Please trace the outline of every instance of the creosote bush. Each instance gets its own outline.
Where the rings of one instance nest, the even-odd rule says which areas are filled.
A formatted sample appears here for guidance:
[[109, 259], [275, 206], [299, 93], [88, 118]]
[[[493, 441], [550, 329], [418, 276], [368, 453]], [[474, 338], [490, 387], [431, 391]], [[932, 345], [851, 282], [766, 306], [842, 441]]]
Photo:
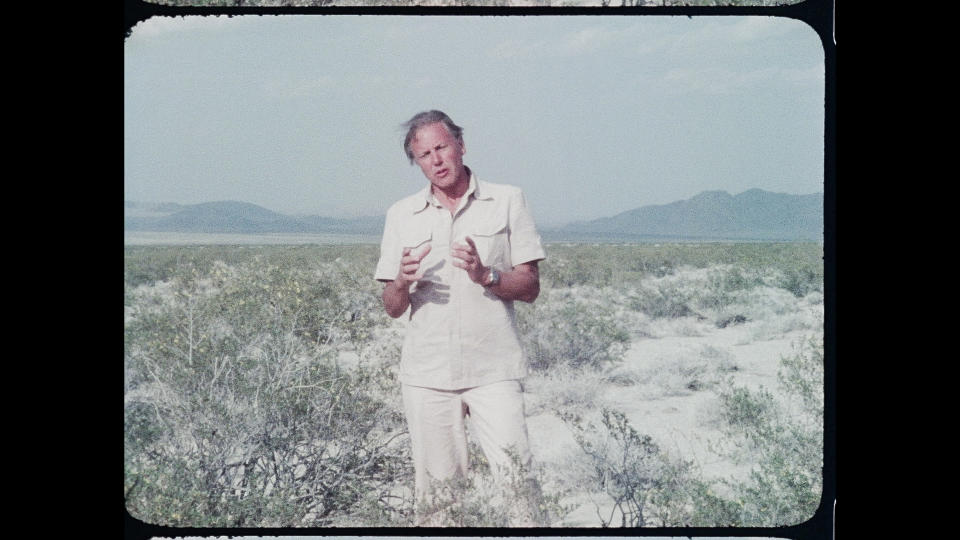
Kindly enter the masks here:
[[613, 503], [606, 515], [600, 512], [601, 505], [597, 504], [597, 513], [603, 527], [681, 526], [689, 524], [694, 490], [704, 490], [704, 484], [693, 477], [693, 463], [673, 458], [666, 453], [647, 435], [643, 435], [634, 429], [623, 413], [604, 407], [601, 411], [601, 425], [585, 422], [580, 415], [571, 413], [560, 415], [572, 431], [576, 442], [587, 458], [585, 481], [595, 489], [605, 493]]
[[738, 462], [754, 464], [747, 478], [739, 479], [704, 479], [692, 462], [674, 458], [665, 452], [648, 436], [637, 432], [623, 413], [606, 407], [602, 409], [600, 425], [584, 420], [581, 414], [563, 410], [557, 413], [572, 430], [574, 438], [587, 460], [576, 481], [583, 481], [608, 497], [608, 503], [596, 503], [601, 526], [683, 526], [706, 527], [729, 526], [782, 526], [798, 524], [812, 517], [820, 500], [822, 487], [823, 425], [823, 369], [822, 340], [812, 338], [801, 343], [796, 354], [782, 359], [778, 378], [784, 399], [763, 388], [755, 389], [735, 385], [727, 378], [718, 388], [724, 439], [717, 444], [717, 452]]
[[205, 265], [180, 264], [170, 271], [167, 284], [131, 292], [131, 311], [125, 326], [125, 437], [124, 446], [125, 496], [130, 514], [146, 522], [172, 526], [271, 527], [320, 525], [349, 511], [366, 498], [387, 492], [410, 475], [401, 414], [377, 398], [371, 390], [396, 384], [389, 369], [371, 364], [359, 370], [344, 370], [337, 362], [338, 347], [361, 345], [381, 322], [372, 308], [378, 300], [372, 288], [332, 288], [330, 282], [342, 283], [350, 269], [327, 263], [307, 267], [271, 263], [256, 258], [233, 266], [214, 260]]
[[470, 443], [470, 469], [467, 475], [440, 482], [432, 482], [426, 499], [418, 504], [417, 513], [422, 526], [461, 527], [535, 527], [548, 526], [561, 519], [570, 511], [569, 507], [559, 503], [564, 493], [545, 493], [542, 489], [544, 474], [542, 468], [532, 472], [523, 466], [515, 451], [507, 450], [511, 462], [506, 470], [493, 471], [476, 444]]
[[[126, 505], [133, 517], [161, 525], [206, 527], [321, 526], [411, 526], [415, 524], [412, 471], [395, 370], [401, 342], [380, 303], [381, 285], [370, 278], [378, 255], [376, 246], [210, 246], [125, 249], [124, 486]], [[600, 525], [707, 526], [790, 524], [810, 516], [819, 498], [822, 437], [822, 344], [812, 341], [781, 362], [780, 393], [715, 382], [738, 367], [719, 350], [696, 350], [660, 369], [656, 362], [617, 371], [632, 338], [654, 339], [662, 325], [674, 336], [682, 323], [707, 331], [766, 320], [768, 312], [786, 318], [796, 304], [822, 302], [822, 248], [816, 244], [658, 245], [551, 245], [541, 266], [542, 292], [536, 304], [515, 303], [524, 348], [530, 359], [538, 412], [551, 412], [567, 419], [578, 438], [580, 477], [569, 479], [566, 471], [538, 470], [541, 483], [579, 490], [590, 484], [608, 502], [597, 511]], [[749, 478], [705, 482], [694, 464], [671, 456], [629, 424], [625, 415], [604, 406], [607, 385], [635, 386], [659, 396], [715, 389], [719, 395], [718, 415], [726, 431], [722, 451], [754, 467]], [[439, 489], [434, 502], [447, 526], [498, 526], [511, 521], [510, 510], [530, 486], [510, 480], [507, 492], [495, 488], [490, 471], [477, 465], [466, 479]], [[545, 495], [545, 507], [555, 526], [566, 511], [559, 495]], [[599, 422], [572, 423], [574, 412], [595, 420]], [[777, 323], [772, 334], [781, 335], [787, 323]]]
[[726, 382], [719, 392], [726, 441], [730, 448], [725, 452], [735, 460], [754, 464], [748, 479], [727, 484], [733, 489], [737, 512], [737, 521], [745, 526], [780, 526], [798, 524], [810, 518], [818, 506], [822, 490], [823, 436], [823, 338], [811, 338], [798, 344], [796, 355], [782, 358], [778, 375], [781, 400], [765, 388], [753, 389]]
[[560, 366], [576, 369], [589, 368], [599, 370], [621, 360], [629, 346], [630, 337], [624, 326], [611, 311], [605, 311], [599, 306], [581, 301], [572, 295], [546, 292], [532, 305], [527, 304], [517, 306], [518, 325], [520, 329], [521, 339], [531, 370], [535, 372], [544, 372]]

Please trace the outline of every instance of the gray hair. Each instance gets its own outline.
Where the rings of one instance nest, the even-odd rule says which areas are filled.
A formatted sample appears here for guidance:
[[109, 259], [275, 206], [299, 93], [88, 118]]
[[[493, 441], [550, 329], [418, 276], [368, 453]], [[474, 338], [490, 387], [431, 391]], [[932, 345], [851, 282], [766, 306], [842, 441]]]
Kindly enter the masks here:
[[401, 127], [407, 129], [407, 133], [404, 142], [404, 150], [412, 165], [414, 161], [411, 145], [416, 133], [420, 128], [437, 123], [441, 123], [454, 138], [462, 144], [463, 140], [462, 135], [464, 129], [455, 124], [450, 117], [443, 112], [438, 110], [431, 110], [416, 114], [408, 121], [403, 123]]

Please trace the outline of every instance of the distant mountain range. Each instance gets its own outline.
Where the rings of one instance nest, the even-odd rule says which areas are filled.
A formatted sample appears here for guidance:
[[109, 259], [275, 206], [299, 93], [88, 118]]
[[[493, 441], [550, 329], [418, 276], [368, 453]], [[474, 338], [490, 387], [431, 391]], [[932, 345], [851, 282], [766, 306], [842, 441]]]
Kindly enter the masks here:
[[644, 206], [609, 217], [568, 224], [550, 232], [556, 234], [607, 235], [638, 238], [757, 240], [823, 240], [823, 194], [795, 195], [769, 192], [759, 189], [752, 189], [734, 196], [724, 191], [705, 191], [691, 198], [667, 204]]
[[[609, 217], [573, 223], [540, 231], [546, 240], [606, 239], [611, 240], [748, 240], [817, 241], [823, 239], [823, 194], [792, 195], [752, 189], [734, 196], [722, 191], [705, 191], [691, 198], [667, 204], [644, 206]], [[322, 233], [379, 235], [383, 232], [384, 216], [339, 219], [319, 216], [291, 216], [278, 213], [250, 203], [229, 201], [184, 205], [173, 203], [144, 203], [125, 201], [124, 229], [128, 231], [188, 232], [255, 234], [260, 233]]]
[[231, 201], [212, 202], [189, 205], [182, 205], [174, 203], [162, 203], [156, 204], [125, 201], [124, 229], [128, 231], [227, 233], [252, 234], [261, 233], [326, 233], [349, 234], [382, 234], [385, 220], [383, 216], [338, 219], [312, 215], [308, 216], [290, 216], [278, 213], [250, 203]]

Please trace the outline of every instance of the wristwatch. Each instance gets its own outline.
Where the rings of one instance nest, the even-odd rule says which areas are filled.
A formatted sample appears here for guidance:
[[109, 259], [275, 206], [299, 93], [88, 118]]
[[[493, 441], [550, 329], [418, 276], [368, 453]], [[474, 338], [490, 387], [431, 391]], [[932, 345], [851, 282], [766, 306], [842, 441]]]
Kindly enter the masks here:
[[495, 269], [491, 267], [490, 272], [490, 277], [484, 285], [484, 287], [490, 287], [499, 284], [500, 280], [500, 273]]

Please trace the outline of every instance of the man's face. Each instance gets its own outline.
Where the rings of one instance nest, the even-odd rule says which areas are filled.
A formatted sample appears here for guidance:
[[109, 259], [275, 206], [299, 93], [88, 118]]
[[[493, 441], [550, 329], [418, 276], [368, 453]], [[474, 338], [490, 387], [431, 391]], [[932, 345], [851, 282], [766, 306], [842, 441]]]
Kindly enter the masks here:
[[432, 185], [443, 190], [450, 189], [462, 181], [468, 181], [463, 164], [462, 158], [465, 153], [465, 146], [449, 133], [445, 126], [440, 123], [435, 123], [424, 126], [417, 130], [410, 147], [415, 160]]

